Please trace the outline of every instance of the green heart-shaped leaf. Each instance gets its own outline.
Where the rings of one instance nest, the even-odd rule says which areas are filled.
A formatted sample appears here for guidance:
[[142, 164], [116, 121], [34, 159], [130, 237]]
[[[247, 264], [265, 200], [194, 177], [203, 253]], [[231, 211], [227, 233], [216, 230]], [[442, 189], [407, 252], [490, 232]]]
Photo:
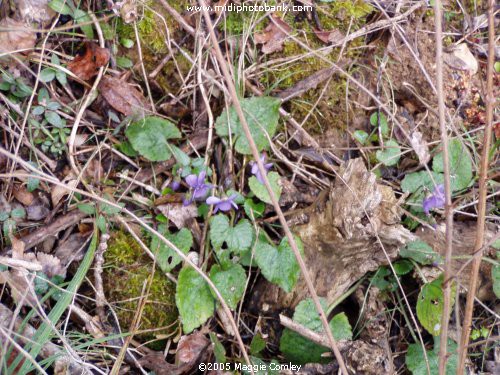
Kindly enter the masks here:
[[[269, 281], [278, 285], [287, 292], [291, 292], [297, 281], [300, 274], [300, 269], [295, 256], [286, 238], [283, 239], [278, 247], [272, 246], [260, 237], [255, 247], [255, 260], [265, 278]], [[303, 253], [303, 246], [301, 241], [298, 237], [294, 237], [300, 252]]]
[[[257, 147], [258, 151], [269, 148], [269, 139], [273, 137], [276, 132], [279, 118], [279, 114], [280, 100], [272, 97], [254, 97], [250, 98], [241, 99], [240, 102], [242, 108], [252, 137]], [[217, 118], [215, 126], [218, 136], [228, 136], [229, 133], [234, 134], [236, 151], [242, 154], [252, 154], [252, 151], [246, 138], [234, 106], [230, 106], [229, 110], [224, 110], [221, 115]]]
[[185, 267], [179, 272], [178, 281], [176, 289], [176, 304], [180, 315], [185, 335], [189, 333], [203, 324], [212, 316], [215, 310], [215, 301], [209, 286], [204, 279], [200, 276], [196, 270], [191, 267]]

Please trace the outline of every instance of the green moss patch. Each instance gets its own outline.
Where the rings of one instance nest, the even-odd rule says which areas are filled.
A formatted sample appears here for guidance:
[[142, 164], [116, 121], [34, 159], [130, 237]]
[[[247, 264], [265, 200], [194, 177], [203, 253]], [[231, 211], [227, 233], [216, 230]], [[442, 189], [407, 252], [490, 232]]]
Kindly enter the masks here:
[[[131, 235], [118, 231], [113, 233], [105, 253], [105, 265], [103, 275], [103, 280], [106, 297], [113, 306], [117, 314], [122, 330], [126, 332], [130, 327], [137, 310], [144, 284], [153, 273], [153, 267], [152, 260], [146, 256], [141, 248]], [[175, 302], [175, 285], [157, 269], [154, 274], [139, 326], [139, 331], [150, 330], [156, 331], [141, 333], [135, 336], [141, 340], [151, 340], [161, 335], [169, 335], [178, 328], [176, 322], [178, 314]], [[158, 331], [155, 329], [166, 327]]]

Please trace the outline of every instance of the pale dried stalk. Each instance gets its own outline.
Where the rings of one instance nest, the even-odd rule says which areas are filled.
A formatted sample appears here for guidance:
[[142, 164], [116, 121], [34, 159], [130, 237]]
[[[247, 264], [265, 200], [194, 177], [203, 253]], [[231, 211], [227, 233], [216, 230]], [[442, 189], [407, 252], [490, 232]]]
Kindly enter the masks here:
[[489, 157], [489, 153], [492, 135], [493, 111], [495, 103], [495, 98], [493, 94], [493, 68], [495, 61], [495, 50], [494, 1], [489, 0], [488, 5], [488, 60], [487, 75], [486, 98], [486, 125], [484, 131], [484, 137], [479, 174], [479, 185], [478, 216], [475, 242], [473, 254], [479, 252], [479, 256], [474, 256], [471, 269], [471, 273], [461, 336], [459, 348], [459, 359], [457, 369], [457, 374], [463, 374], [464, 370], [471, 326], [474, 302], [478, 281], [479, 269], [481, 263], [484, 239], [487, 193], [487, 184]]
[[324, 311], [323, 310], [311, 279], [308, 272], [307, 267], [301, 255], [294, 238], [291, 232], [275, 195], [268, 180], [266, 171], [264, 167], [254, 141], [251, 134], [244, 114], [231, 76], [219, 46], [218, 42], [210, 16], [207, 11], [207, 7], [204, 0], [199, 0], [199, 3], [202, 8], [202, 12], [209, 32], [211, 41], [218, 61], [228, 88], [232, 101], [248, 142], [252, 151], [252, 154], [257, 163], [260, 172], [263, 177], [264, 183], [269, 194], [275, 210], [291, 247], [297, 260], [304, 278], [321, 320], [329, 342], [329, 346], [332, 350], [338, 362], [340, 368], [343, 374], [348, 375], [348, 372], [341, 354], [331, 331]]
[[448, 140], [447, 128], [445, 118], [445, 108], [443, 86], [442, 34], [442, 21], [441, 0], [435, 0], [434, 13], [435, 11], [435, 31], [436, 53], [436, 84], [438, 103], [439, 120], [443, 152], [444, 185], [445, 191], [445, 208], [446, 228], [445, 241], [446, 239], [444, 269], [443, 294], [444, 292], [443, 310], [441, 320], [440, 348], [439, 353], [439, 375], [445, 375], [446, 371], [447, 353], [447, 343], [449, 323], [449, 319], [451, 308], [451, 275], [453, 220], [453, 209], [451, 201], [450, 172], [449, 163]]

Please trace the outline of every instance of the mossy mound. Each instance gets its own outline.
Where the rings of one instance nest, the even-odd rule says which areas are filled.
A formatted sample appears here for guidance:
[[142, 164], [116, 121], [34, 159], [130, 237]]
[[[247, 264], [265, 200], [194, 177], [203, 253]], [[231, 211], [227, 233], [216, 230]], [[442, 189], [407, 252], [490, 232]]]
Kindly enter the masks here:
[[[185, 33], [180, 26], [178, 20], [175, 20], [159, 3], [152, 1], [148, 1], [142, 6], [138, 6], [139, 15], [137, 23], [137, 28], [142, 50], [142, 57], [147, 73], [151, 72], [156, 69], [162, 60], [168, 52], [167, 43], [167, 35], [178, 41], [184, 37]], [[180, 51], [176, 51], [171, 58], [163, 67], [160, 72], [155, 78], [155, 80], [161, 90], [161, 96], [170, 93], [175, 94], [180, 88], [183, 82], [182, 77], [188, 74], [191, 68], [191, 64]], [[124, 23], [120, 18], [117, 25], [117, 33], [120, 38], [124, 38], [136, 40], [133, 25]], [[180, 13], [186, 12], [186, 6], [190, 4], [189, 0], [181, 0], [183, 1], [169, 2], [172, 7]], [[140, 61], [139, 56], [134, 56], [137, 52], [135, 48], [125, 51], [126, 55], [135, 62]]]
[[[153, 272], [152, 260], [146, 256], [140, 246], [131, 235], [118, 231], [113, 233], [108, 243], [108, 248], [105, 254], [105, 264], [103, 276], [104, 291], [109, 302], [113, 305], [123, 331], [127, 331], [130, 327], [137, 310], [144, 284]], [[151, 340], [161, 335], [168, 335], [177, 329], [177, 324], [174, 324], [178, 318], [178, 313], [175, 303], [175, 285], [158, 270], [154, 274], [144, 308], [139, 327], [139, 331], [150, 330], [156, 331], [137, 334], [135, 337], [141, 340]], [[162, 327], [167, 327], [161, 330], [155, 330]]]
[[[310, 90], [298, 98], [293, 99], [287, 104], [288, 109], [296, 120], [300, 122], [308, 115], [304, 128], [314, 134], [318, 134], [332, 127], [344, 130], [347, 116], [352, 119], [355, 115], [346, 105], [346, 79], [338, 75], [333, 75], [326, 89], [321, 83], [317, 88]], [[286, 89], [324, 68], [329, 67], [329, 63], [305, 49], [293, 40], [289, 40], [284, 43], [282, 51], [271, 54], [267, 57], [267, 61], [289, 59], [288, 63], [273, 64], [261, 72], [259, 79], [264, 86], [281, 89]], [[343, 0], [317, 6], [317, 12], [320, 24], [325, 31], [338, 30], [344, 34], [351, 33], [364, 26], [366, 22], [366, 17], [374, 10], [370, 5], [360, 0]], [[314, 51], [326, 46], [318, 39], [313, 30], [312, 21], [289, 13], [285, 16], [284, 21], [294, 29], [294, 33], [300, 41]], [[362, 37], [350, 42], [343, 51], [342, 58], [354, 60], [362, 53], [363, 49], [359, 48], [364, 42]], [[341, 47], [333, 49], [326, 57], [332, 61], [337, 61]], [[310, 112], [324, 89], [323, 94], [315, 110]]]

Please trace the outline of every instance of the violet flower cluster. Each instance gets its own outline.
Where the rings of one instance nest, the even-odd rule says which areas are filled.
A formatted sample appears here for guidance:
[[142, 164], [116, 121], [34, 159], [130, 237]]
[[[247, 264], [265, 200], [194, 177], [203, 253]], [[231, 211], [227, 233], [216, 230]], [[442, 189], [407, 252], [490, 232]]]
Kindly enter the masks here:
[[[198, 201], [203, 199], [208, 195], [209, 190], [213, 188], [213, 185], [209, 184], [205, 181], [206, 175], [206, 171], [202, 171], [197, 175], [193, 174], [189, 175], [184, 179], [189, 188], [189, 192], [186, 194], [183, 202], [186, 207], [194, 201]], [[224, 197], [210, 196], [205, 200], [206, 204], [214, 206], [214, 213], [217, 213], [218, 211], [227, 212], [233, 209], [237, 210], [238, 206], [235, 201], [238, 195], [233, 193], [230, 197]], [[257, 180], [261, 183], [265, 183], [263, 177], [259, 170], [256, 161], [250, 161], [251, 169], [251, 173], [256, 176]], [[265, 154], [262, 154], [260, 159], [264, 166], [266, 173], [271, 169], [273, 163], [265, 163], [266, 159]]]
[[445, 190], [443, 184], [438, 184], [434, 189], [431, 195], [430, 195], [423, 199], [422, 206], [424, 211], [426, 215], [429, 215], [431, 209], [439, 208], [443, 208], [445, 204]]
[[[258, 165], [256, 161], [252, 161], [249, 163], [251, 167], [251, 172], [257, 179], [260, 183], [264, 184], [264, 179], [258, 167]], [[260, 161], [261, 161], [263, 165], [267, 176], [267, 173], [271, 168], [273, 164], [271, 163], [265, 163], [266, 159], [266, 155], [265, 154], [261, 154]]]

